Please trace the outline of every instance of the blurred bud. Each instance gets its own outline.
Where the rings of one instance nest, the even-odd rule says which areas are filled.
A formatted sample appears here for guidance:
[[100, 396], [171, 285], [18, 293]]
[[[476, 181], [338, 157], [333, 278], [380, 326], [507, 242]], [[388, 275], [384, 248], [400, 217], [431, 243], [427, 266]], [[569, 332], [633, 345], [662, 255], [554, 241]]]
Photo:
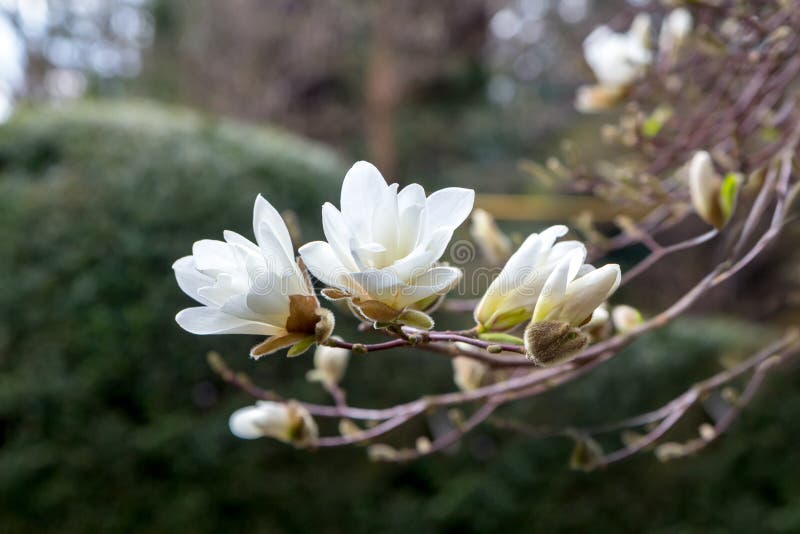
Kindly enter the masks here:
[[568, 323], [560, 321], [543, 321], [541, 322], [531, 322], [525, 329], [524, 336], [526, 356], [540, 366], [551, 366], [566, 362], [575, 356], [589, 344], [589, 337], [578, 328], [572, 326]]
[[384, 461], [392, 461], [397, 459], [398, 455], [398, 451], [393, 447], [388, 444], [378, 444], [370, 445], [367, 450], [367, 453], [370, 460], [375, 462]]
[[681, 46], [692, 31], [693, 21], [691, 13], [685, 8], [681, 7], [673, 10], [664, 18], [659, 36], [659, 53], [668, 60], [674, 60], [675, 55]]
[[616, 330], [621, 333], [627, 333], [635, 328], [643, 322], [643, 318], [640, 312], [636, 308], [626, 305], [620, 305], [613, 308], [612, 313], [612, 321]]
[[349, 437], [353, 437], [359, 435], [363, 430], [350, 419], [341, 419], [338, 426], [339, 432], [342, 436]]
[[702, 439], [707, 442], [711, 441], [716, 438], [717, 433], [715, 428], [711, 424], [705, 423], [700, 425], [699, 429], [699, 433]]
[[421, 436], [417, 438], [415, 444], [416, 450], [421, 454], [427, 454], [431, 452], [433, 447], [432, 443], [428, 437]]
[[242, 439], [254, 439], [262, 437], [270, 437], [300, 447], [306, 447], [315, 443], [318, 436], [317, 425], [307, 410], [301, 405], [294, 402], [284, 403], [268, 401], [259, 401], [253, 406], [245, 407], [235, 411], [230, 417], [229, 426], [232, 433]]
[[684, 444], [673, 442], [665, 442], [665, 443], [658, 445], [655, 450], [655, 454], [658, 460], [663, 463], [671, 460], [681, 458], [687, 455], [688, 451]]
[[310, 381], [318, 381], [328, 386], [332, 386], [338, 384], [344, 375], [346, 370], [350, 355], [350, 351], [344, 348], [332, 347], [321, 345], [317, 347], [314, 356], [314, 369], [308, 372], [307, 377]]
[[603, 457], [603, 451], [601, 445], [595, 440], [587, 436], [578, 436], [570, 458], [570, 469], [579, 470], [587, 472], [594, 470], [602, 463]]
[[511, 254], [512, 245], [511, 241], [498, 227], [493, 216], [483, 209], [478, 208], [473, 211], [472, 216], [472, 224], [470, 228], [470, 233], [480, 249], [482, 254], [491, 264], [500, 264], [507, 260]]
[[652, 44], [652, 40], [651, 36], [652, 30], [652, 24], [651, 17], [646, 13], [638, 13], [631, 24], [628, 34], [631, 38], [635, 39], [643, 48], [650, 48]]
[[718, 229], [723, 228], [733, 213], [741, 181], [740, 177], [735, 174], [729, 174], [723, 179], [715, 172], [711, 158], [707, 151], [699, 151], [694, 155], [689, 164], [688, 174], [691, 199], [696, 212], [704, 221]]
[[585, 85], [578, 88], [574, 104], [577, 111], [584, 113], [593, 113], [605, 111], [613, 107], [621, 101], [627, 92], [627, 88], [620, 86], [592, 85]]
[[588, 334], [592, 341], [598, 341], [607, 338], [611, 333], [611, 329], [610, 314], [606, 303], [595, 309], [588, 323], [587, 323], [581, 327], [582, 331]]
[[589, 331], [607, 324], [609, 319], [609, 314], [608, 309], [606, 304], [604, 304], [595, 309], [588, 323], [582, 326], [583, 330]]
[[489, 373], [489, 367], [485, 364], [475, 359], [464, 356], [457, 356], [452, 359], [453, 377], [455, 383], [461, 391], [468, 392], [480, 388], [486, 379]]

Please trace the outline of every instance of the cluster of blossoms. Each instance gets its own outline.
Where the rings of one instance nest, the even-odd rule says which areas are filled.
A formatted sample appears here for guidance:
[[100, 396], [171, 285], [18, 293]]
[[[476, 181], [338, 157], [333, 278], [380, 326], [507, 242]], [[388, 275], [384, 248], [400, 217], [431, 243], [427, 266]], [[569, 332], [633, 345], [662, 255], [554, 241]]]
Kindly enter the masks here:
[[[633, 21], [629, 30], [624, 33], [615, 32], [607, 26], [599, 26], [584, 40], [583, 47], [585, 60], [593, 72], [598, 83], [590, 86], [583, 86], [578, 89], [575, 105], [578, 110], [584, 112], [593, 112], [605, 110], [619, 102], [626, 96], [635, 82], [644, 75], [654, 60], [655, 54], [652, 48], [652, 23], [649, 15], [641, 12]], [[692, 16], [686, 8], [676, 8], [664, 18], [658, 38], [658, 57], [666, 63], [674, 61], [677, 52], [691, 32], [693, 24]]]
[[[378, 170], [367, 162], [357, 162], [346, 175], [342, 186], [340, 209], [327, 202], [321, 209], [325, 241], [312, 242], [300, 247], [297, 259], [289, 232], [278, 211], [263, 197], [256, 198], [253, 221], [255, 243], [235, 232], [224, 231], [224, 241], [202, 240], [195, 243], [191, 255], [177, 260], [173, 267], [180, 288], [202, 305], [180, 311], [175, 319], [183, 329], [195, 334], [254, 334], [268, 337], [250, 350], [254, 359], [288, 347], [288, 356], [300, 355], [316, 343], [315, 368], [307, 377], [331, 389], [342, 377], [350, 354], [332, 334], [335, 324], [333, 312], [321, 306], [309, 274], [326, 286], [320, 292], [327, 300], [343, 302], [359, 320], [396, 333], [429, 331], [434, 323], [429, 314], [462, 278], [462, 270], [439, 262], [455, 231], [473, 211], [474, 191], [462, 188], [444, 188], [428, 196], [418, 183], [399, 190], [397, 184], [388, 185]], [[559, 225], [530, 236], [509, 259], [474, 311], [476, 325], [470, 332], [487, 340], [526, 324], [522, 344], [528, 357], [541, 365], [554, 365], [575, 356], [591, 341], [587, 329], [606, 311], [601, 307], [621, 282], [619, 265], [607, 265], [597, 269], [585, 263], [586, 247], [577, 241], [555, 242], [567, 233], [567, 228]], [[231, 418], [232, 433], [243, 438], [269, 436], [301, 446], [312, 444], [318, 434], [313, 420], [300, 403], [262, 402], [236, 412]], [[462, 378], [463, 359], [454, 359], [458, 387], [472, 387], [478, 378]], [[484, 226], [494, 227], [492, 220], [484, 220]], [[511, 248], [506, 239], [501, 249]]]

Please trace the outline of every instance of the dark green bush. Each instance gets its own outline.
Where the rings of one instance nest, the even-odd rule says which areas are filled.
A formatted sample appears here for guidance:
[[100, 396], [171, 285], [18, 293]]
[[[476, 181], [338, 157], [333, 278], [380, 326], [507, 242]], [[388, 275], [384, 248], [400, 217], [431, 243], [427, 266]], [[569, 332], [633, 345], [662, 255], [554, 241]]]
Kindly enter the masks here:
[[[789, 379], [769, 380], [764, 394], [727, 439], [696, 458], [662, 465], [647, 455], [602, 473], [573, 473], [565, 468], [570, 444], [560, 440], [535, 442], [483, 427], [453, 452], [406, 466], [370, 465], [361, 449], [301, 452], [271, 441], [240, 442], [227, 433], [227, 415], [250, 400], [219, 382], [203, 362], [208, 349], [220, 349], [232, 365], [287, 393], [325, 399], [303, 376], [310, 359], [275, 358], [254, 364], [244, 357], [253, 339], [244, 336], [196, 337], [179, 330], [172, 318], [190, 302], [175, 285], [170, 266], [197, 238], [219, 238], [224, 227], [249, 234], [253, 197], [261, 191], [280, 209], [294, 208], [305, 225], [306, 237], [318, 237], [319, 206], [324, 199], [335, 199], [344, 168], [328, 151], [283, 134], [141, 104], [86, 104], [75, 108], [24, 112], [0, 130], [0, 523], [4, 532], [25, 531], [335, 532], [522, 531], [798, 531], [800, 487], [792, 467], [800, 462], [793, 425], [800, 410], [800, 400]], [[643, 340], [600, 371], [565, 390], [502, 411], [535, 422], [595, 422], [654, 408], [718, 367], [716, 359], [724, 351], [742, 355], [764, 340], [761, 332], [726, 323], [690, 321]], [[399, 352], [354, 359], [344, 385], [353, 387], [353, 402], [386, 405], [414, 394], [451, 388], [449, 362], [434, 355]]]

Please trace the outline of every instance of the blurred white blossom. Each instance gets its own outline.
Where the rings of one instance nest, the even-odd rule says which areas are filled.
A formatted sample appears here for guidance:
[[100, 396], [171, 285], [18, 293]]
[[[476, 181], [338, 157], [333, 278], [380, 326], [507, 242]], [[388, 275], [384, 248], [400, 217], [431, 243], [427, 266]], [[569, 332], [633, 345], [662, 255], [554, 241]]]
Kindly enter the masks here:
[[663, 57], [671, 59], [692, 31], [693, 23], [693, 19], [691, 13], [685, 8], [681, 7], [673, 10], [664, 18], [659, 35], [659, 54]]
[[347, 367], [350, 355], [350, 351], [344, 348], [332, 347], [321, 345], [316, 348], [314, 356], [314, 369], [307, 373], [307, 378], [311, 381], [317, 381], [329, 386], [337, 385], [343, 377]]
[[628, 32], [624, 33], [615, 32], [605, 25], [597, 27], [583, 42], [584, 55], [587, 63], [592, 70], [598, 82], [596, 86], [585, 86], [579, 89], [575, 107], [582, 111], [595, 111], [607, 108], [617, 102], [625, 93], [628, 87], [644, 74], [647, 67], [652, 63], [653, 57], [650, 40], [651, 26], [650, 16], [640, 13], [634, 20]]

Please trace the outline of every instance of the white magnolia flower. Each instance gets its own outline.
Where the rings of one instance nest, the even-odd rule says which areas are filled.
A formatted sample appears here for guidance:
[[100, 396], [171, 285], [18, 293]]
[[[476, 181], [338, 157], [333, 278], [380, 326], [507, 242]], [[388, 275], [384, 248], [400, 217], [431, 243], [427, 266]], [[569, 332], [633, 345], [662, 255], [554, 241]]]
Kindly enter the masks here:
[[232, 433], [242, 439], [256, 439], [262, 437], [271, 437], [287, 443], [291, 443], [299, 447], [311, 445], [317, 440], [318, 434], [317, 425], [307, 410], [295, 402], [283, 403], [268, 401], [259, 401], [253, 406], [248, 406], [237, 410], [229, 417], [229, 426]]
[[659, 35], [659, 54], [669, 56], [673, 55], [692, 31], [693, 23], [693, 19], [691, 13], [685, 8], [681, 7], [673, 10], [664, 18]]
[[598, 85], [580, 87], [578, 93], [575, 106], [581, 111], [595, 111], [609, 107], [618, 101], [625, 93], [628, 87], [642, 75], [653, 60], [653, 54], [650, 48], [650, 18], [645, 14], [640, 14], [634, 20], [629, 31], [625, 33], [615, 32], [605, 25], [597, 27], [584, 41], [583, 48], [586, 61], [598, 81]]
[[178, 284], [184, 292], [203, 305], [185, 309], [177, 314], [176, 320], [181, 327], [194, 334], [249, 334], [273, 336], [250, 352], [255, 357], [301, 342], [307, 347], [314, 339], [321, 314], [327, 322], [333, 320], [319, 306], [309, 281], [295, 260], [293, 246], [286, 227], [278, 212], [259, 194], [255, 203], [253, 223], [257, 244], [232, 231], [224, 231], [224, 241], [202, 240], [193, 245], [193, 254], [177, 260], [173, 266]]
[[300, 248], [301, 257], [311, 273], [334, 290], [324, 292], [331, 298], [348, 298], [370, 319], [381, 321], [391, 320], [407, 307], [424, 309], [431, 300], [451, 289], [460, 280], [461, 270], [452, 267], [435, 265], [446, 249], [454, 231], [468, 216], [473, 207], [474, 191], [461, 188], [449, 188], [436, 191], [426, 198], [423, 188], [417, 184], [411, 184], [399, 191], [397, 184], [387, 185], [377, 168], [366, 162], [358, 162], [348, 172], [343, 182], [341, 196], [341, 212], [328, 202], [322, 208], [323, 229], [327, 240], [309, 243]]
[[[492, 282], [475, 310], [475, 319], [484, 330], [506, 330], [531, 319], [543, 297], [553, 297], [543, 293], [549, 281], [551, 275], [565, 262], [578, 262], [575, 267], [566, 271], [570, 284], [569, 298], [573, 301], [569, 309], [580, 301], [583, 305], [574, 308], [582, 313], [589, 303], [594, 303], [579, 322], [585, 321], [617, 286], [608, 282], [619, 278], [619, 265], [608, 265], [596, 270], [590, 265], [582, 265], [586, 255], [586, 247], [578, 241], [555, 241], [567, 233], [567, 226], [555, 225], [538, 234], [531, 234], [508, 261], [498, 277]], [[606, 290], [600, 300], [595, 303], [595, 298], [598, 288]]]
[[336, 385], [343, 377], [347, 367], [350, 355], [350, 351], [344, 348], [332, 347], [321, 345], [317, 347], [314, 356], [314, 369], [308, 372], [307, 378], [312, 381], [318, 381], [328, 385]]

